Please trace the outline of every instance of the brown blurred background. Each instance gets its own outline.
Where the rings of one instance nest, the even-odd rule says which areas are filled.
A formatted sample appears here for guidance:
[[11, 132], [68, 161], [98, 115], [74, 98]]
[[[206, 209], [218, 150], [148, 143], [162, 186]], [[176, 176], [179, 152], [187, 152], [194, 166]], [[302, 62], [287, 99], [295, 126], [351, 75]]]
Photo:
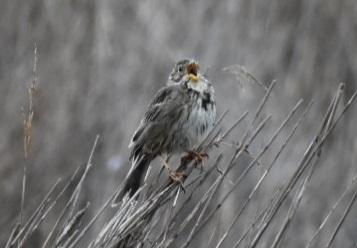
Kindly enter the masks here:
[[[273, 123], [280, 123], [282, 118], [298, 99], [315, 100], [315, 104], [307, 122], [294, 141], [294, 149], [278, 162], [273, 178], [278, 182], [289, 172], [315, 131], [330, 98], [340, 82], [346, 83], [346, 100], [357, 87], [357, 2], [353, 0], [270, 0], [208, 0], [186, 1], [134, 0], [130, 1], [106, 0], [97, 1], [91, 0], [58, 1], [50, 0], [1, 0], [0, 5], [0, 209], [0, 247], [4, 244], [12, 226], [16, 222], [20, 208], [22, 176], [24, 159], [23, 144], [23, 122], [22, 107], [26, 106], [27, 96], [27, 87], [33, 78], [34, 47], [36, 42], [38, 57], [37, 71], [38, 79], [38, 89], [34, 99], [33, 141], [29, 165], [25, 207], [27, 215], [34, 208], [58, 177], [66, 178], [72, 174], [75, 168], [86, 161], [96, 134], [101, 135], [99, 146], [95, 154], [95, 165], [85, 186], [85, 198], [92, 202], [93, 211], [106, 199], [120, 180], [127, 165], [129, 140], [148, 102], [159, 87], [163, 86], [175, 61], [184, 57], [195, 57], [207, 72], [215, 87], [219, 113], [228, 108], [231, 112], [223, 125], [227, 126], [246, 110], [253, 111], [263, 93], [260, 86], [243, 81], [239, 82], [231, 75], [223, 72], [222, 68], [234, 64], [241, 64], [259, 80], [267, 85], [275, 78], [278, 82], [267, 112], [273, 114]], [[327, 209], [336, 199], [356, 171], [355, 167], [357, 143], [356, 130], [357, 112], [355, 107], [345, 118], [338, 130], [329, 141], [319, 174], [302, 205], [303, 216], [295, 224], [296, 234], [289, 239], [292, 247], [301, 247], [318, 225]], [[355, 233], [357, 226], [356, 218], [351, 218], [339, 238], [348, 248], [356, 241]], [[260, 148], [266, 139], [262, 138], [252, 150]]]

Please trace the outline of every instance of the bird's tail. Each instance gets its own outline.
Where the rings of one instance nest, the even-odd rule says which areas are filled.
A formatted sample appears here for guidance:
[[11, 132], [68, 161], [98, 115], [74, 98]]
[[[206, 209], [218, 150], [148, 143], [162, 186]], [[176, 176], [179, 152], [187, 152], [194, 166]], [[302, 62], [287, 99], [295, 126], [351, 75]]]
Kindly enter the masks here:
[[127, 193], [128, 193], [130, 197], [134, 195], [136, 191], [140, 188], [143, 175], [144, 175], [152, 159], [151, 156], [144, 156], [142, 159], [138, 160], [134, 160], [132, 169], [129, 173], [127, 177], [125, 178], [124, 185], [113, 201], [112, 206], [116, 206], [122, 199]]

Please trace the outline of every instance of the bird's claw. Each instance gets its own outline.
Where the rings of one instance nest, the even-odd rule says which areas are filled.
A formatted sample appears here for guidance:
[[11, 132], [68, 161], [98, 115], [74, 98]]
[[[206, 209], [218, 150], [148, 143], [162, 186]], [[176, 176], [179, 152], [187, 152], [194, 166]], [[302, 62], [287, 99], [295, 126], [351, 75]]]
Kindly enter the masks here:
[[169, 177], [170, 177], [172, 181], [179, 183], [183, 184], [181, 183], [183, 183], [183, 179], [187, 176], [184, 172], [176, 172], [172, 171], [169, 173]]
[[195, 160], [196, 163], [201, 163], [204, 159], [208, 159], [209, 157], [210, 156], [206, 153], [200, 153], [193, 151], [189, 151], [188, 150], [187, 155], [186, 155], [181, 159], [184, 161], [190, 161]]
[[186, 173], [182, 172], [174, 171], [170, 171], [169, 174], [169, 176], [172, 181], [173, 182], [179, 184], [182, 190], [185, 192], [185, 187], [184, 189], [183, 182], [186, 177], [187, 177]]

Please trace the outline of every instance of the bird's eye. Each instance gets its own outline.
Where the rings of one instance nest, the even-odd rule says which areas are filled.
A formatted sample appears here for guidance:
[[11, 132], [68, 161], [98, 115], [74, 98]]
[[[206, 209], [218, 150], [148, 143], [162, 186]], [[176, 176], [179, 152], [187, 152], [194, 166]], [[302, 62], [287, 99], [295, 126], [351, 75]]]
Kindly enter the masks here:
[[183, 71], [183, 67], [181, 66], [179, 66], [178, 71], [182, 73]]

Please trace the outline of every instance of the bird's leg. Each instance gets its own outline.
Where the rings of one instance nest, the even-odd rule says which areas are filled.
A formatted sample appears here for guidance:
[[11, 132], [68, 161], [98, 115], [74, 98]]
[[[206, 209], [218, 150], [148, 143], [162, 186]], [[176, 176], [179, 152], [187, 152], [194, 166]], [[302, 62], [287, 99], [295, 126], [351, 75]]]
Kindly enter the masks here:
[[[168, 165], [168, 163], [171, 157], [166, 153], [160, 155], [160, 159], [166, 162], [166, 165]], [[158, 177], [158, 179], [161, 175], [163, 171], [163, 170], [167, 169], [168, 166], [163, 165], [163, 166], [160, 170]]]
[[183, 172], [174, 171], [168, 164], [166, 159], [165, 159], [161, 156], [159, 157], [161, 158], [164, 168], [166, 168], [167, 169], [170, 179], [175, 182], [180, 183], [181, 186], [183, 187], [182, 185], [184, 177], [188, 176]]

